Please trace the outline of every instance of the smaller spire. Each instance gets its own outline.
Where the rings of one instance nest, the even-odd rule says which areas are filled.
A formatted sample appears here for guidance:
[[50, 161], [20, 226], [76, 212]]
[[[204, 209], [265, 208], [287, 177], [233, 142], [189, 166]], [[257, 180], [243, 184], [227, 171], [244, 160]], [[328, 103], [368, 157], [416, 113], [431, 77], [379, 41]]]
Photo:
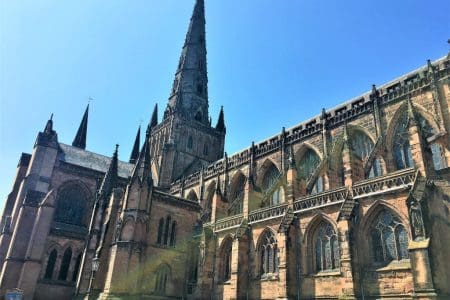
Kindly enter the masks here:
[[215, 129], [221, 132], [227, 133], [226, 132], [226, 128], [224, 118], [224, 113], [223, 106], [221, 106], [221, 110], [220, 111], [218, 120]]
[[151, 120], [149, 124], [149, 128], [151, 129], [155, 127], [158, 123], [158, 104], [156, 103], [154, 107], [154, 109], [152, 115]]
[[113, 154], [109, 167], [103, 179], [97, 194], [99, 200], [104, 202], [106, 206], [106, 204], [111, 193], [117, 182], [118, 176], [118, 149], [119, 145], [117, 144], [116, 144], [114, 153]]
[[53, 126], [53, 113], [52, 113], [49, 120], [47, 121], [44, 131], [44, 133], [49, 134], [50, 134], [50, 135], [54, 133]]
[[147, 185], [152, 185], [151, 165], [150, 167], [151, 162], [150, 149], [149, 140], [150, 132], [149, 127], [146, 132], [146, 136], [145, 141], [140, 152], [133, 171], [131, 182], [132, 182], [137, 178], [139, 178], [141, 184], [147, 181]]
[[140, 143], [140, 136], [141, 128], [140, 124], [136, 135], [136, 136], [134, 144], [130, 158], [129, 162], [134, 164], [138, 158], [139, 157]]
[[89, 104], [88, 104], [85, 111], [81, 122], [75, 137], [73, 141], [72, 146], [84, 149], [86, 148], [86, 142], [87, 132], [88, 122]]

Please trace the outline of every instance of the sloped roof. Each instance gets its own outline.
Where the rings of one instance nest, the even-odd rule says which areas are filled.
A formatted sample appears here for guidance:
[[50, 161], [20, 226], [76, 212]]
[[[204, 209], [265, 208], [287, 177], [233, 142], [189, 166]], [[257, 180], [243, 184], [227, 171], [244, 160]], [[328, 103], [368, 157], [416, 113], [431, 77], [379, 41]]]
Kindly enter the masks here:
[[[59, 160], [66, 163], [104, 173], [107, 171], [112, 157], [109, 157], [88, 151], [75, 147], [61, 143], [59, 143], [60, 149], [58, 156]], [[118, 173], [119, 177], [123, 178], [127, 178], [131, 175], [134, 165], [123, 161], [119, 161], [118, 166]]]

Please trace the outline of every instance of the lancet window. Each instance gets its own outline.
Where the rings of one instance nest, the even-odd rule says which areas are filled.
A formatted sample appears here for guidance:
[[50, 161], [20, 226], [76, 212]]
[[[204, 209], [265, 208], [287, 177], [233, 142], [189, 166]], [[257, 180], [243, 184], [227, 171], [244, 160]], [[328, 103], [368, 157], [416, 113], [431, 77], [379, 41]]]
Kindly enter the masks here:
[[228, 239], [223, 242], [224, 243], [221, 250], [221, 258], [220, 273], [220, 277], [222, 281], [228, 281], [231, 277], [231, 273], [232, 253], [232, 239]]
[[174, 247], [176, 243], [176, 233], [177, 225], [176, 221], [172, 221], [172, 220], [170, 215], [165, 218], [161, 218], [159, 221], [158, 227], [157, 244], [163, 246], [170, 246]]
[[161, 264], [163, 265], [159, 266], [156, 272], [155, 279], [155, 288], [154, 293], [158, 295], [165, 295], [166, 293], [166, 289], [167, 283], [170, 279], [170, 270], [168, 266], [165, 264]]

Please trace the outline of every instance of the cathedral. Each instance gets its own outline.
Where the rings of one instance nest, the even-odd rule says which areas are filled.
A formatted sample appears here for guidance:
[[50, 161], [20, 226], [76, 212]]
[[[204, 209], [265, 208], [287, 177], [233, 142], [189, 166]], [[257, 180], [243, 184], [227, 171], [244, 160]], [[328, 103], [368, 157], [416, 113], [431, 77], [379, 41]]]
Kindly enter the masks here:
[[204, 0], [197, 0], [192, 15], [166, 108], [161, 119], [156, 106], [141, 141], [140, 127], [128, 162], [119, 159], [117, 145], [109, 157], [86, 150], [89, 106], [85, 112], [72, 145], [59, 142], [56, 125], [50, 118], [37, 137], [32, 151], [21, 154], [11, 192], [7, 197], [0, 224], [0, 298], [11, 299], [16, 294], [26, 299], [192, 299], [450, 299], [450, 54], [380, 86], [372, 86], [369, 91], [290, 128], [283, 128], [278, 134], [228, 157], [224, 150], [226, 128], [223, 108], [213, 125], [209, 115]]

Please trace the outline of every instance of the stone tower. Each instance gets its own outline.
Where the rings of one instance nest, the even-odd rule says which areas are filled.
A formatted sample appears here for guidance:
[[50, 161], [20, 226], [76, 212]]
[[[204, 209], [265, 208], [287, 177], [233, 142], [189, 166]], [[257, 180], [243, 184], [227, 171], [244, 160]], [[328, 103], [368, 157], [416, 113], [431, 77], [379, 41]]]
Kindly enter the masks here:
[[208, 110], [208, 86], [205, 32], [205, 21], [204, 0], [197, 0], [191, 18], [169, 99], [162, 122], [158, 124], [155, 112], [150, 123], [151, 131], [150, 143], [152, 150], [152, 167], [156, 182], [159, 186], [166, 187], [172, 182], [198, 170], [223, 156], [224, 146], [225, 130], [223, 110], [220, 115], [216, 126], [212, 128]]

